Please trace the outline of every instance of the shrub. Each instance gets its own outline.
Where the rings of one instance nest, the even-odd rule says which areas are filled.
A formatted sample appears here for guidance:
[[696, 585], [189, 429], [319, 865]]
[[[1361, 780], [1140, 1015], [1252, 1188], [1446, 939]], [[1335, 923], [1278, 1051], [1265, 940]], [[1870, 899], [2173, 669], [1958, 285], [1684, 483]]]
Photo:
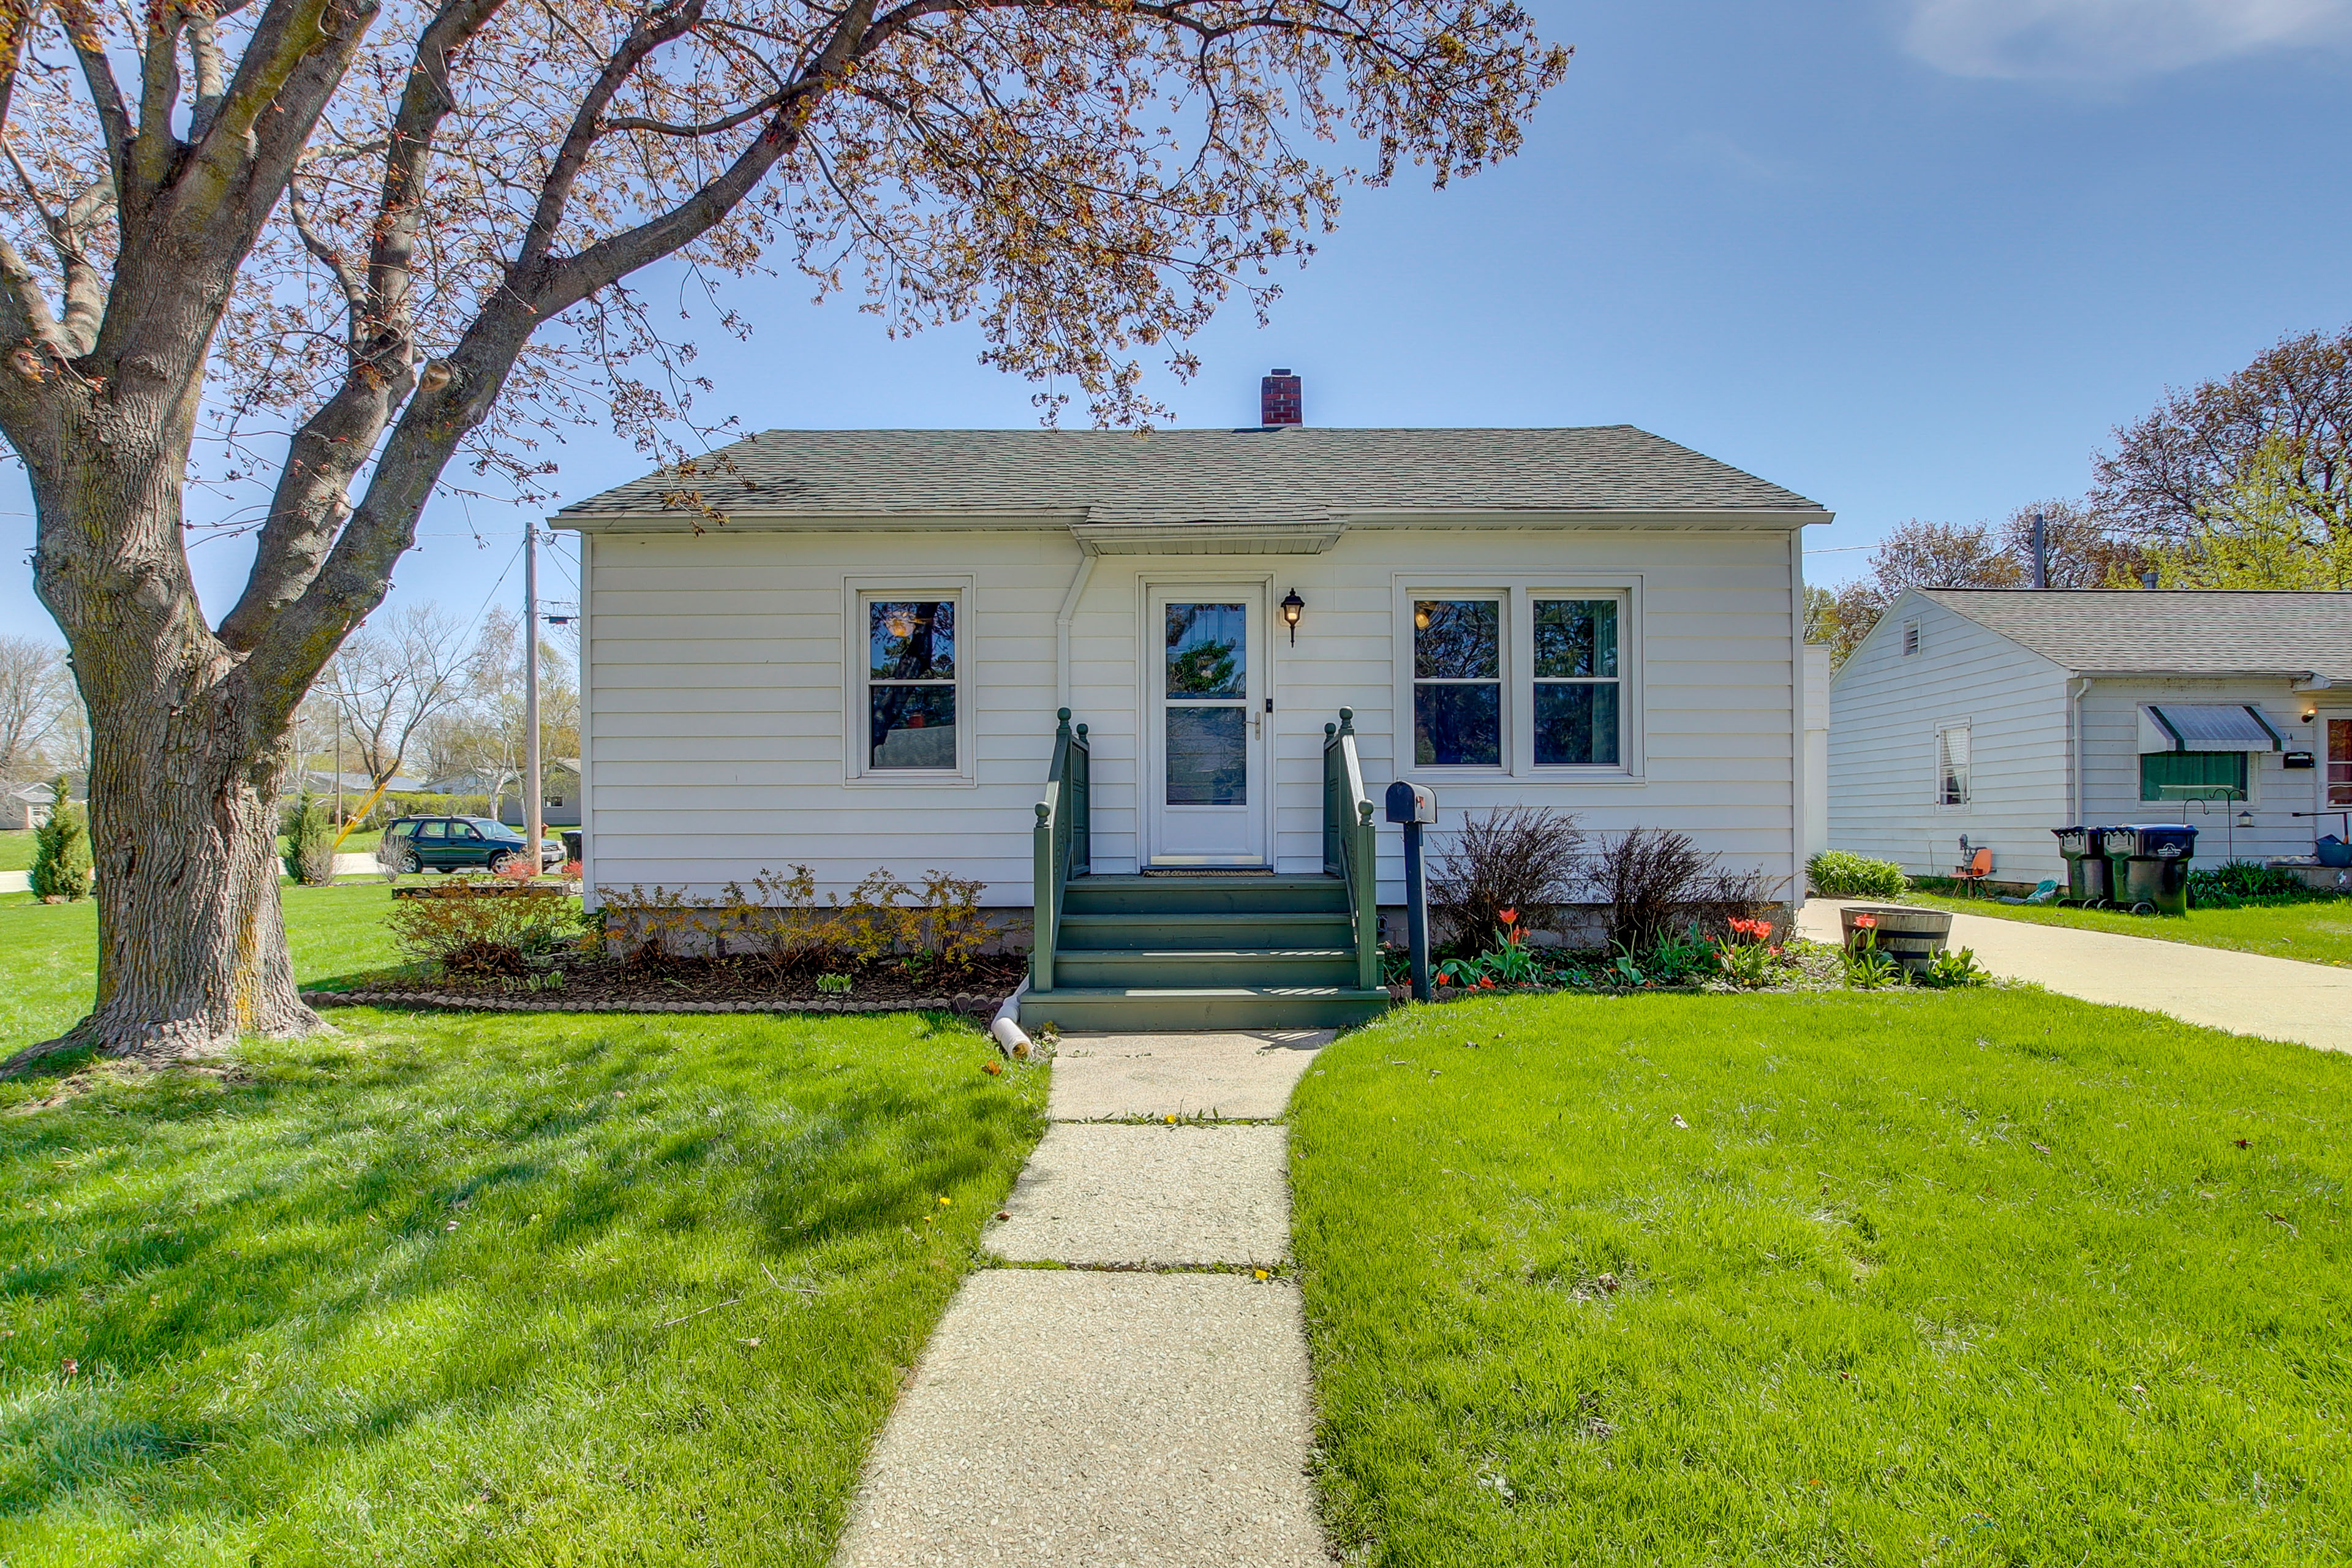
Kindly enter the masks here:
[[387, 921], [397, 945], [411, 956], [437, 964], [449, 974], [481, 977], [527, 974], [531, 959], [543, 957], [577, 937], [583, 923], [578, 902], [559, 889], [494, 882], [483, 887], [478, 878], [453, 878], [421, 896], [394, 899]]
[[1483, 818], [1466, 817], [1451, 847], [1433, 868], [1428, 886], [1430, 903], [1456, 942], [1473, 952], [1490, 945], [1506, 925], [1501, 912], [1517, 910], [1521, 930], [1549, 927], [1560, 905], [1569, 900], [1578, 875], [1584, 837], [1572, 816], [1540, 808], [1508, 806], [1491, 809]]
[[1910, 880], [1895, 862], [1874, 859], [1845, 851], [1832, 849], [1816, 854], [1807, 864], [1807, 873], [1812, 886], [1822, 895], [1896, 899], [1910, 889]]
[[2193, 868], [2188, 874], [2188, 890], [2192, 903], [2211, 908], [2224, 908], [2252, 898], [2297, 900], [2312, 896], [2314, 890], [2292, 871], [2251, 861], [2231, 860], [2209, 868]]
[[323, 805], [306, 788], [288, 813], [286, 827], [287, 848], [283, 859], [287, 874], [298, 883], [308, 886], [330, 886], [334, 880], [335, 843]]
[[1685, 833], [1637, 826], [1625, 833], [1592, 858], [1592, 879], [1599, 895], [1610, 909], [1608, 936], [1612, 947], [1625, 954], [1652, 954], [1672, 944], [1688, 943], [1712, 962], [1713, 941], [1731, 931], [1731, 921], [1767, 918], [1778, 913], [1775, 896], [1780, 885], [1761, 871], [1721, 872]]
[[42, 900], [75, 901], [90, 896], [94, 879], [89, 831], [81, 809], [71, 802], [67, 780], [61, 773], [54, 783], [53, 804], [44, 822], [35, 831], [34, 856], [28, 880], [31, 892]]
[[959, 969], [969, 966], [992, 933], [979, 900], [985, 883], [928, 870], [919, 893], [884, 868], [869, 873], [846, 897], [829, 892], [820, 908], [812, 868], [795, 864], [787, 875], [762, 870], [748, 887], [730, 881], [717, 897], [699, 898], [661, 886], [597, 889], [604, 917], [637, 963], [656, 963], [672, 952], [740, 952], [746, 941], [778, 968], [788, 970], [875, 963], [896, 957]]

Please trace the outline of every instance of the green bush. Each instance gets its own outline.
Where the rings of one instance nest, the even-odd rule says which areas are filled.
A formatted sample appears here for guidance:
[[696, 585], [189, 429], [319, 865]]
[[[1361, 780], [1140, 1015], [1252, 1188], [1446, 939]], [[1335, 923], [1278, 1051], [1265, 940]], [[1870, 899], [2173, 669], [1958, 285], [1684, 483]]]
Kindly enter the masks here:
[[46, 820], [35, 832], [34, 858], [29, 876], [30, 891], [43, 900], [78, 900], [90, 896], [94, 879], [89, 831], [80, 808], [70, 801], [67, 779], [61, 774], [55, 780], [53, 804]]
[[287, 815], [284, 864], [288, 876], [301, 885], [330, 886], [334, 880], [334, 836], [322, 804], [308, 790], [303, 790]]
[[1873, 859], [1842, 850], [1826, 850], [1816, 855], [1807, 863], [1808, 877], [1814, 889], [1824, 896], [1856, 896], [1888, 899], [1899, 898], [1911, 888], [1909, 879], [1897, 863]]
[[2210, 868], [2194, 868], [2188, 873], [2188, 891], [2192, 903], [2206, 908], [2231, 908], [2245, 900], [2275, 899], [2295, 901], [2315, 897], [2315, 890], [2291, 870], [2244, 860], [2231, 860]]

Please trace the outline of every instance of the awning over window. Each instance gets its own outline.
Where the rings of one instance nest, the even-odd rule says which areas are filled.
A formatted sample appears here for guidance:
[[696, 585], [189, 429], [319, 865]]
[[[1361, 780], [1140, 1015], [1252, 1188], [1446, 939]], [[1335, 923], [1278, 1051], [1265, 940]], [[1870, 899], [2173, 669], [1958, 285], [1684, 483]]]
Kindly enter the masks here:
[[2176, 752], [2284, 751], [2284, 739], [2252, 705], [2143, 705], [2139, 710], [2138, 752]]

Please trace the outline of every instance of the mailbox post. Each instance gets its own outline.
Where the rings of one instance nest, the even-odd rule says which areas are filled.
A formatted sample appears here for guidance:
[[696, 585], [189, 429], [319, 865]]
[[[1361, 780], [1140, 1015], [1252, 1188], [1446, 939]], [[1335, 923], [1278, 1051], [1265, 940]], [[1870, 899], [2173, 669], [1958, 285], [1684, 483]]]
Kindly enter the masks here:
[[1423, 828], [1436, 820], [1436, 802], [1433, 789], [1399, 780], [1389, 786], [1385, 795], [1386, 820], [1403, 826], [1406, 882], [1405, 892], [1412, 998], [1424, 1002], [1431, 999]]

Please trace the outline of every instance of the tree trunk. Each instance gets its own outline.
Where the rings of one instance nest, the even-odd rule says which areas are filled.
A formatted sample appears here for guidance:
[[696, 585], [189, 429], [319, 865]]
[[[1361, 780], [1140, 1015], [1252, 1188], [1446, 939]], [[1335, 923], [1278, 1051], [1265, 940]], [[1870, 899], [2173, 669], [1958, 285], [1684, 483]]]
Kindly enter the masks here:
[[67, 635], [93, 736], [89, 787], [100, 938], [94, 1010], [63, 1037], [21, 1052], [9, 1065], [81, 1047], [159, 1062], [223, 1051], [246, 1034], [289, 1036], [324, 1026], [296, 993], [278, 897], [275, 824], [293, 704], [280, 693], [255, 692], [235, 657], [204, 622], [179, 539], [188, 420], [173, 401], [96, 397], [47, 442], [24, 452], [43, 527], [35, 562], [37, 587]]

